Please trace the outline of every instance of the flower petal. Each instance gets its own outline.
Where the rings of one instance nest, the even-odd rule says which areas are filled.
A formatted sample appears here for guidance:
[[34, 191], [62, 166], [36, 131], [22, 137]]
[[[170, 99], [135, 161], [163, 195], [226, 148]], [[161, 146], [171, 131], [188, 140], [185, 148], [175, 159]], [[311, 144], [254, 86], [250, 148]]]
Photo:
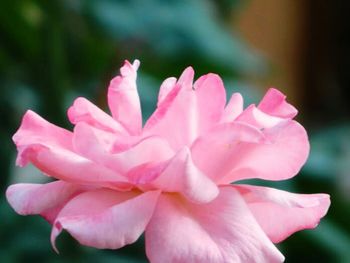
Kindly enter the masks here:
[[240, 115], [243, 111], [243, 98], [241, 94], [239, 93], [235, 93], [231, 96], [230, 100], [224, 110], [223, 114], [221, 118], [221, 122], [231, 122], [236, 119], [236, 117]]
[[272, 116], [267, 114], [260, 110], [254, 105], [251, 105], [243, 111], [236, 119], [236, 121], [243, 122], [253, 126], [259, 129], [262, 129], [271, 128], [277, 125], [286, 121], [286, 119], [281, 118]]
[[[113, 153], [117, 153], [125, 151], [140, 142], [141, 138], [137, 136], [132, 136], [123, 134], [116, 132], [110, 132], [91, 125], [85, 122], [78, 122], [74, 128], [74, 132], [73, 139], [74, 149], [86, 156], [85, 154], [88, 152], [94, 153], [92, 152], [98, 149], [95, 148], [102, 147], [104, 152]], [[95, 153], [94, 155], [96, 156], [99, 154]]]
[[159, 107], [162, 102], [164, 101], [167, 96], [175, 86], [176, 84], [177, 79], [173, 77], [172, 77], [165, 79], [161, 85], [158, 97], [158, 101], [157, 106]]
[[66, 183], [62, 181], [55, 181], [47, 184], [25, 184], [27, 183], [16, 184], [9, 186], [6, 192], [6, 197], [9, 203], [18, 214], [27, 215], [39, 214], [51, 223], [55, 218], [63, 205], [73, 197], [78, 194], [89, 189], [88, 187], [74, 184]]
[[120, 76], [115, 77], [110, 83], [108, 90], [108, 104], [110, 109], [112, 113], [113, 118], [122, 124], [132, 135], [136, 135], [140, 133], [142, 128], [142, 119], [140, 102], [136, 84], [137, 70], [139, 66], [140, 62], [136, 60], [131, 64], [126, 60], [120, 70]]
[[309, 153], [309, 141], [305, 129], [298, 123], [292, 120], [286, 121], [274, 127], [264, 131], [264, 135], [268, 142], [260, 143], [254, 143], [240, 144], [237, 150], [239, 153], [231, 159], [228, 168], [231, 168], [231, 171], [226, 170], [226, 175], [218, 182], [224, 184], [239, 180], [253, 178], [258, 178], [266, 180], [284, 180], [292, 177], [296, 175], [304, 164], [305, 163]]
[[78, 240], [81, 244], [98, 248], [105, 248], [116, 249], [135, 242], [144, 231], [152, 215], [159, 195], [159, 191], [153, 191], [141, 194], [136, 192], [118, 192], [106, 189], [101, 189], [84, 193], [79, 195], [73, 199], [62, 209], [55, 222], [52, 230], [51, 239], [54, 248], [55, 239], [63, 229], [67, 230], [74, 238]]
[[151, 184], [157, 188], [163, 191], [168, 192], [179, 192], [191, 201], [199, 203], [204, 203], [212, 201], [219, 194], [219, 190], [213, 181], [212, 181], [201, 172], [193, 163], [191, 156], [190, 150], [186, 147], [178, 152], [168, 165], [161, 173]]
[[194, 91], [192, 88], [193, 75], [194, 75], [193, 69], [189, 67], [182, 74], [177, 83], [158, 107], [145, 124], [144, 129], [144, 136], [157, 135], [166, 139], [175, 151], [177, 151], [186, 145], [190, 144], [193, 139], [195, 138], [197, 130], [197, 122], [195, 112], [195, 98]]
[[150, 136], [152, 137], [145, 138], [140, 141], [128, 150], [114, 155], [112, 159], [114, 162], [118, 163], [120, 168], [122, 172], [127, 172], [132, 168], [142, 164], [153, 162], [161, 162], [167, 160], [173, 156], [174, 152], [170, 146], [167, 141], [160, 137], [156, 136]]
[[24, 156], [39, 169], [47, 175], [67, 182], [108, 187], [123, 190], [128, 190], [131, 186], [127, 179], [115, 171], [113, 171], [92, 161], [65, 149], [56, 147], [49, 147], [45, 145], [36, 144], [28, 147], [22, 152]]
[[264, 142], [264, 136], [261, 131], [252, 126], [237, 122], [230, 123], [224, 123], [217, 126], [211, 130], [211, 131], [200, 137], [194, 142], [191, 148], [192, 156], [195, 164], [203, 173], [214, 181], [218, 181], [229, 173], [232, 169], [235, 160], [241, 153], [246, 145], [255, 145]]
[[194, 76], [194, 71], [192, 67], [190, 66], [183, 71], [183, 72], [179, 78], [177, 83], [185, 89], [189, 90], [192, 89]]
[[86, 99], [81, 97], [79, 97], [74, 101], [73, 105], [69, 108], [67, 113], [70, 121], [73, 124], [77, 124], [83, 122], [102, 130], [111, 132], [115, 134], [128, 135], [128, 133], [125, 129], [119, 122], [115, 120], [109, 115], [103, 111], [95, 105]]
[[33, 144], [39, 144], [43, 142], [59, 147], [63, 147], [70, 150], [73, 148], [72, 143], [72, 133], [55, 125], [48, 122], [33, 111], [28, 110], [23, 117], [20, 127], [14, 135], [12, 139], [16, 145], [18, 150], [18, 154], [16, 162], [21, 167], [25, 166], [29, 161], [23, 153], [25, 149], [29, 146]]
[[272, 88], [270, 88], [265, 95], [258, 106], [259, 109], [268, 114], [274, 116], [282, 118], [289, 118], [291, 119], [297, 115], [298, 111], [290, 104], [286, 102], [286, 96], [282, 93], [276, 89]]
[[282, 241], [295, 232], [301, 230], [315, 228], [318, 224], [321, 218], [326, 214], [330, 204], [329, 194], [296, 194], [270, 188], [245, 185], [236, 185], [235, 187], [242, 195], [259, 224], [271, 240], [275, 243], [281, 242]]
[[[168, 159], [173, 156], [174, 153], [170, 146], [166, 141], [159, 137], [155, 136], [141, 139], [129, 148], [124, 151], [121, 151], [115, 154], [110, 151], [114, 145], [108, 136], [88, 125], [84, 124], [80, 124], [75, 127], [73, 140], [75, 149], [78, 153], [87, 158], [120, 174], [124, 174], [134, 167], [149, 162], [160, 162]], [[129, 141], [126, 139], [125, 144]]]
[[56, 126], [48, 122], [33, 112], [29, 111], [24, 116], [21, 126], [14, 136], [13, 139], [16, 144], [19, 151], [17, 161], [20, 166], [23, 166], [30, 162], [47, 175], [72, 183], [85, 184], [96, 184], [121, 189], [128, 188], [129, 184], [126, 178], [76, 153], [72, 144], [72, 133]]
[[163, 194], [159, 199], [158, 203], [153, 216], [146, 230], [146, 252], [149, 259], [152, 263], [175, 262], [203, 262], [210, 263], [233, 262], [282, 262], [284, 257], [271, 242], [264, 233], [255, 220], [239, 193], [231, 187], [222, 187], [220, 190], [220, 195], [213, 201], [207, 204], [195, 204], [187, 202], [179, 196], [167, 194]]
[[144, 135], [159, 135], [167, 140], [177, 152], [184, 146], [190, 146], [194, 139], [208, 130], [220, 119], [224, 108], [226, 96], [222, 81], [216, 74], [210, 74], [203, 76], [196, 81], [192, 88], [193, 74], [193, 69], [189, 67], [183, 73], [175, 85], [159, 105], [155, 112], [145, 124]]
[[197, 136], [203, 134], [211, 128], [219, 121], [223, 113], [226, 102], [226, 91], [223, 82], [219, 76], [215, 74], [209, 73], [209, 74], [202, 76], [194, 83], [194, 87], [197, 100], [197, 112], [199, 131]]
[[[115, 134], [98, 129], [95, 128], [83, 122], [81, 122], [74, 126], [73, 139], [74, 150], [80, 154], [87, 157], [91, 159], [95, 159], [102, 153], [110, 153], [113, 149], [117, 137]], [[125, 138], [122, 139], [126, 140]]]

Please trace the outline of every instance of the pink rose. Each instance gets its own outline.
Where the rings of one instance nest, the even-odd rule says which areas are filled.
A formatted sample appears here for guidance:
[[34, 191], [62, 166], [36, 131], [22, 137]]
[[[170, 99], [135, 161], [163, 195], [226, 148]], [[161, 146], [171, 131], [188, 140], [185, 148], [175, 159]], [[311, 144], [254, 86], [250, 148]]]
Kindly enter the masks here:
[[53, 246], [58, 235], [64, 229], [82, 244], [98, 248], [116, 249], [136, 241], [145, 231], [146, 253], [152, 263], [179, 262], [205, 262], [210, 263], [233, 262], [282, 262], [284, 257], [273, 244], [280, 242], [296, 231], [315, 227], [326, 213], [330, 204], [329, 196], [325, 194], [295, 194], [270, 188], [243, 184], [231, 184], [243, 179], [257, 178], [274, 181], [288, 179], [296, 175], [306, 160], [309, 152], [309, 144], [306, 132], [300, 124], [293, 120], [298, 111], [286, 101], [284, 95], [276, 89], [270, 89], [258, 106], [252, 105], [243, 110], [243, 98], [236, 92], [225, 107], [226, 95], [222, 80], [216, 74], [206, 74], [193, 83], [194, 72], [191, 67], [187, 68], [178, 80], [174, 78], [167, 78], [161, 86], [156, 110], [143, 127], [136, 78], [139, 60], [131, 64], [126, 60], [120, 74], [111, 81], [108, 91], [108, 103], [112, 117], [84, 98], [77, 98], [68, 111], [69, 120], [75, 125], [73, 132], [58, 127], [46, 121], [32, 111], [25, 112], [21, 126], [13, 138], [18, 150], [17, 165], [24, 166], [30, 162], [48, 176], [58, 180], [45, 184], [16, 184], [9, 187], [6, 194], [9, 203], [20, 215], [39, 214], [53, 225], [51, 239]]

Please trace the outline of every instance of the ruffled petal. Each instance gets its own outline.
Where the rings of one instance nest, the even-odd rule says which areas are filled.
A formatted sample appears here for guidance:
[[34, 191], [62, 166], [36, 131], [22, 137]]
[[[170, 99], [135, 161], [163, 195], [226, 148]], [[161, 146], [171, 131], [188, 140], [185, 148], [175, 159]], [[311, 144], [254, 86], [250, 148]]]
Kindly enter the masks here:
[[216, 198], [219, 193], [219, 190], [215, 183], [203, 174], [193, 163], [191, 156], [190, 150], [185, 146], [183, 149], [179, 151], [157, 178], [151, 183], [151, 185], [165, 192], [178, 192], [180, 193], [193, 202], [200, 203], [206, 203], [211, 201]]
[[159, 195], [159, 191], [153, 191], [145, 193], [135, 192], [118, 192], [106, 189], [101, 189], [80, 194], [69, 202], [60, 212], [53, 226], [51, 237], [51, 241], [55, 250], [55, 239], [64, 228], [67, 231], [77, 240], [82, 244], [102, 249], [103, 248], [116, 249], [132, 243], [136, 241], [144, 231], [152, 215]]
[[224, 123], [217, 126], [211, 130], [211, 131], [200, 137], [194, 142], [191, 148], [192, 155], [195, 165], [207, 176], [216, 181], [218, 181], [229, 173], [234, 168], [235, 161], [244, 149], [246, 145], [257, 145], [264, 142], [265, 138], [262, 132], [254, 127], [243, 123], [234, 122], [232, 123]]
[[286, 101], [286, 96], [282, 93], [276, 89], [272, 88], [270, 88], [265, 95], [258, 106], [259, 109], [268, 114], [274, 116], [282, 118], [288, 118], [292, 119], [296, 116], [298, 112], [292, 105], [287, 102]]
[[142, 125], [142, 119], [140, 102], [136, 84], [137, 70], [140, 64], [139, 60], [135, 60], [132, 65], [126, 60], [120, 70], [120, 76], [115, 77], [110, 83], [108, 90], [108, 104], [112, 114], [113, 118], [122, 124], [132, 135], [136, 135], [141, 133]]
[[[116, 139], [117, 141], [117, 137], [115, 134], [98, 129], [95, 128], [85, 123], [81, 122], [74, 127], [73, 140], [74, 150], [80, 154], [87, 157], [91, 159], [96, 159], [100, 154], [104, 154], [112, 152]], [[125, 140], [127, 138], [122, 138]]]
[[121, 152], [112, 156], [112, 160], [118, 164], [122, 172], [126, 172], [136, 166], [148, 163], [157, 163], [165, 161], [172, 157], [174, 155], [174, 151], [170, 146], [167, 141], [160, 137], [156, 136], [150, 136], [152, 137], [145, 138], [140, 141], [127, 151]]
[[263, 143], [255, 143], [239, 144], [237, 150], [238, 154], [231, 158], [227, 167], [230, 168], [225, 171], [226, 176], [218, 182], [224, 184], [243, 179], [258, 178], [272, 181], [289, 179], [297, 174], [306, 161], [309, 153], [309, 143], [307, 134], [304, 128], [297, 122], [290, 120], [282, 123], [270, 129], [266, 129], [263, 133], [267, 141]]
[[[108, 134], [101, 133], [101, 131], [97, 130], [90, 126], [85, 124], [78, 124], [74, 130], [74, 138], [73, 140], [75, 149], [78, 153], [87, 158], [120, 174], [124, 174], [134, 167], [145, 163], [154, 162], [160, 162], [168, 159], [173, 156], [174, 152], [168, 143], [160, 137], [155, 136], [142, 139], [136, 142], [129, 141], [130, 144], [133, 143], [135, 144], [125, 150], [114, 154], [111, 151], [115, 145], [114, 144]], [[126, 139], [124, 143], [128, 144], [128, 139]]]
[[126, 191], [132, 187], [127, 178], [118, 173], [99, 164], [65, 149], [36, 144], [28, 147], [23, 152], [23, 156], [36, 166], [40, 170], [47, 175], [67, 182], [81, 184], [85, 184], [108, 187]]
[[254, 126], [260, 129], [264, 129], [273, 127], [285, 121], [291, 120], [297, 114], [297, 110], [290, 104], [286, 102], [286, 96], [279, 91], [275, 89], [271, 88], [267, 92], [257, 107], [253, 104], [248, 107], [236, 118], [236, 121], [244, 122]]
[[23, 152], [27, 149], [27, 147], [33, 144], [39, 144], [44, 143], [59, 147], [62, 147], [71, 150], [73, 149], [72, 140], [72, 134], [70, 131], [66, 130], [48, 122], [33, 111], [28, 110], [24, 115], [20, 127], [17, 131], [12, 138], [17, 147], [18, 153], [16, 164], [22, 167], [26, 165], [29, 161], [25, 156]]
[[85, 184], [94, 184], [121, 189], [129, 188], [130, 186], [127, 179], [119, 174], [100, 165], [76, 153], [72, 143], [72, 133], [56, 126], [46, 121], [39, 116], [32, 112], [28, 111], [24, 117], [21, 126], [14, 136], [13, 139], [18, 149], [17, 163], [21, 166], [23, 166], [30, 162], [47, 175], [72, 183]]
[[125, 136], [129, 134], [125, 129], [122, 124], [121, 124], [88, 100], [84, 98], [80, 97], [75, 100], [73, 104], [68, 110], [67, 114], [69, 119], [72, 124], [86, 123], [96, 128], [116, 134]]
[[286, 119], [269, 115], [265, 113], [259, 109], [254, 105], [251, 105], [243, 111], [236, 119], [236, 121], [243, 122], [263, 130], [267, 128], [271, 128], [280, 124], [288, 120], [286, 120]]
[[270, 188], [245, 185], [236, 185], [235, 187], [241, 194], [256, 219], [269, 238], [275, 243], [281, 242], [296, 231], [315, 228], [319, 223], [320, 219], [326, 214], [330, 204], [330, 199], [328, 194], [296, 194]]
[[215, 125], [220, 119], [223, 113], [226, 102], [226, 91], [222, 79], [216, 74], [211, 73], [201, 77], [194, 83], [194, 87], [197, 100], [198, 121], [199, 131], [197, 136], [203, 134]]
[[30, 215], [39, 214], [51, 223], [52, 223], [60, 210], [65, 204], [68, 201], [76, 195], [92, 188], [68, 183], [61, 181], [57, 181], [46, 184], [25, 184], [27, 183], [16, 184], [9, 186], [6, 192], [6, 198], [11, 206], [18, 214], [25, 215]]
[[176, 84], [177, 79], [173, 77], [171, 77], [166, 79], [165, 79], [161, 85], [159, 92], [157, 106], [159, 107], [163, 101], [164, 101], [168, 94], [172, 91]]
[[243, 98], [241, 94], [239, 93], [233, 93], [227, 105], [224, 110], [223, 114], [221, 118], [221, 122], [231, 122], [237, 118], [243, 111]]
[[164, 194], [160, 197], [153, 216], [146, 230], [146, 252], [149, 259], [152, 263], [175, 262], [202, 262], [211, 263], [234, 262], [269, 262], [283, 262], [284, 257], [271, 242], [262, 230], [254, 218], [238, 192], [230, 187], [222, 187], [218, 198], [207, 204], [197, 204], [189, 203], [179, 196], [168, 194]]
[[210, 74], [200, 77], [193, 85], [193, 69], [189, 66], [183, 73], [176, 84], [170, 90], [167, 95], [158, 106], [155, 112], [145, 124], [144, 134], [149, 135], [159, 135], [164, 138], [166, 138], [176, 151], [180, 150], [184, 146], [190, 146], [195, 138], [209, 130], [215, 124], [220, 120], [225, 104], [226, 95], [222, 81], [216, 74]]
[[189, 66], [180, 77], [179, 80], [155, 111], [147, 121], [144, 127], [144, 136], [157, 135], [163, 137], [169, 142], [173, 149], [177, 151], [186, 145], [190, 144], [196, 135], [197, 129], [196, 110], [194, 90], [192, 88], [193, 75], [194, 75], [193, 69]]

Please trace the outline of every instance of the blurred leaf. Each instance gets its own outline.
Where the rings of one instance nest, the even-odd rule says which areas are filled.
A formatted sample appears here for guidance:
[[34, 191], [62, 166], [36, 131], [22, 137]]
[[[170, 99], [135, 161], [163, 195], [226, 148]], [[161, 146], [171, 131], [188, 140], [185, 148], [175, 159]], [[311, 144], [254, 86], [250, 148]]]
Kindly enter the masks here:
[[227, 28], [218, 18], [219, 14], [215, 12], [215, 6], [209, 1], [188, 0], [172, 1], [166, 1], [152, 0], [148, 1], [136, 0], [127, 1], [95, 0], [85, 1], [85, 7], [81, 3], [80, 8], [101, 25], [107, 33], [120, 42], [125, 49], [130, 50], [130, 45], [136, 45], [132, 51], [139, 53], [139, 48], [144, 48], [156, 56], [177, 60], [180, 54], [192, 63], [199, 58], [202, 62], [213, 63], [232, 72], [245, 73], [260, 73], [266, 70], [265, 65], [256, 54], [252, 54], [252, 50], [247, 48], [240, 38]]
[[318, 242], [326, 249], [332, 252], [338, 260], [337, 262], [342, 263], [350, 262], [350, 238], [344, 230], [340, 228], [333, 222], [329, 220], [324, 219], [318, 227], [317, 231], [309, 231], [308, 233], [310, 237], [317, 242]]
[[326, 179], [331, 180], [338, 174], [340, 173], [340, 169], [350, 171], [350, 154], [349, 156], [350, 148], [350, 126], [342, 124], [337, 126], [331, 127], [321, 130], [314, 134], [312, 134], [310, 142], [311, 144], [311, 152], [310, 157], [304, 169], [304, 171], [313, 176]]

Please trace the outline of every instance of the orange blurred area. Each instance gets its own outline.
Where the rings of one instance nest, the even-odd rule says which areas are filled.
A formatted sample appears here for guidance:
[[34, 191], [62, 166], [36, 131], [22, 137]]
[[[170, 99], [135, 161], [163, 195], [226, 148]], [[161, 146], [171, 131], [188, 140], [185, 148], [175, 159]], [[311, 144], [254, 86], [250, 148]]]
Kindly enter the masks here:
[[271, 86], [273, 86], [285, 92], [290, 100], [300, 106], [301, 102], [300, 97], [300, 93], [302, 86], [302, 67], [299, 66], [303, 63], [303, 54], [305, 47], [305, 43], [303, 43], [305, 31], [305, 1], [295, 0], [297, 1], [283, 0], [268, 0], [264, 1], [252, 0], [244, 5], [238, 16], [233, 22], [233, 26], [237, 28], [247, 42], [260, 51], [267, 59], [271, 67], [271, 71], [263, 77], [254, 80], [258, 87], [264, 90]]

